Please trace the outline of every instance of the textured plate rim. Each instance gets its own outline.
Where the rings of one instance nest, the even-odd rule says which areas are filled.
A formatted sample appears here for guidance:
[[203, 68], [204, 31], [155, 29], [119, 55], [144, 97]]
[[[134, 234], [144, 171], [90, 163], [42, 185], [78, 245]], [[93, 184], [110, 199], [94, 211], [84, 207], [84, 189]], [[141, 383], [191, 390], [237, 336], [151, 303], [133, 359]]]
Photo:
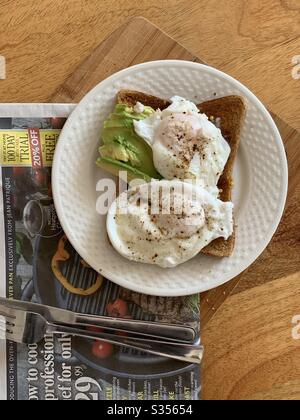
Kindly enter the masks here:
[[280, 193], [278, 207], [273, 224], [268, 233], [261, 242], [260, 246], [245, 259], [247, 263], [236, 267], [221, 278], [216, 278], [210, 282], [209, 286], [200, 285], [180, 292], [175, 290], [161, 289], [159, 292], [150, 287], [138, 286], [120, 278], [113, 273], [98, 268], [89, 257], [89, 254], [76, 242], [71, 240], [71, 244], [82, 258], [97, 271], [105, 277], [117, 284], [123, 287], [134, 291], [140, 293], [157, 296], [171, 297], [180, 296], [185, 296], [198, 293], [202, 293], [224, 284], [231, 280], [243, 272], [252, 265], [268, 246], [272, 239], [280, 223], [284, 212], [288, 190], [288, 164], [284, 145], [279, 131], [272, 117], [269, 112], [260, 100], [243, 84], [231, 76], [210, 66], [189, 61], [179, 60], [158, 60], [135, 65], [115, 73], [104, 80], [94, 87], [91, 91], [86, 94], [69, 117], [61, 133], [55, 152], [52, 170], [52, 182], [53, 196], [56, 210], [63, 229], [67, 237], [72, 237], [64, 212], [59, 193], [60, 186], [59, 173], [59, 159], [63, 145], [63, 138], [65, 134], [76, 120], [77, 116], [80, 112], [81, 106], [85, 106], [97, 93], [121, 77], [125, 77], [138, 70], [158, 68], [162, 66], [183, 67], [189, 67], [192, 69], [205, 70], [216, 76], [222, 77], [232, 84], [236, 85], [245, 96], [251, 98], [255, 105], [268, 121], [273, 131], [275, 140], [280, 154], [282, 167], [281, 170], [283, 187]]

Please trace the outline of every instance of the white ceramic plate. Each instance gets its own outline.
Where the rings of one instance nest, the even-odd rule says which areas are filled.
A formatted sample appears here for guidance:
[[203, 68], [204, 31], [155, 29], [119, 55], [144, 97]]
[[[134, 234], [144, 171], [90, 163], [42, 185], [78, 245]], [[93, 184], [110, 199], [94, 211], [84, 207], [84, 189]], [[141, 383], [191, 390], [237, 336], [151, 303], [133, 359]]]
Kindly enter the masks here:
[[[92, 267], [117, 284], [135, 291], [151, 295], [172, 296], [186, 295], [205, 291], [223, 284], [239, 274], [253, 263], [269, 243], [281, 219], [287, 195], [288, 172], [285, 151], [280, 135], [270, 115], [263, 105], [247, 88], [231, 77], [210, 67], [190, 62], [170, 60], [145, 63], [124, 70], [110, 77], [98, 85], [83, 99], [69, 118], [61, 134], [55, 154], [53, 170], [53, 188], [55, 203], [58, 215], [64, 230], [75, 249]], [[98, 180], [109, 175], [96, 167], [95, 162], [97, 158], [100, 135], [103, 123], [113, 109], [117, 92], [122, 88], [140, 90], [164, 98], [169, 98], [176, 94], [198, 103], [212, 98], [235, 94], [243, 96], [247, 103], [247, 114], [238, 157], [235, 168], [235, 184], [234, 197], [236, 221], [238, 225], [236, 246], [233, 255], [229, 258], [218, 259], [200, 255], [186, 263], [173, 269], [164, 269], [154, 266], [130, 262], [118, 254], [108, 242], [105, 226], [105, 216], [100, 216], [96, 211], [97, 192], [96, 185]]]

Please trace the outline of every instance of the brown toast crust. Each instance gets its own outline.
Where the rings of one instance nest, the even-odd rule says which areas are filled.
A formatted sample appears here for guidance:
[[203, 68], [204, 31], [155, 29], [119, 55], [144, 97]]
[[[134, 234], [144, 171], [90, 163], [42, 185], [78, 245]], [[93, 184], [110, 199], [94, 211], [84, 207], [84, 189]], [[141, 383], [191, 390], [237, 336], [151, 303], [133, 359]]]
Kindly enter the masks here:
[[[198, 106], [201, 112], [220, 121], [220, 128], [224, 137], [231, 147], [231, 153], [219, 182], [218, 186], [221, 191], [220, 198], [224, 202], [232, 200], [233, 180], [233, 170], [235, 161], [240, 143], [241, 133], [246, 112], [246, 106], [243, 98], [236, 96], [230, 96], [205, 102], [199, 105]], [[236, 233], [236, 228], [234, 228], [234, 233], [227, 241], [223, 238], [219, 238], [212, 242], [200, 252], [205, 254], [220, 257], [230, 256], [234, 250]]]
[[157, 97], [140, 92], [128, 90], [121, 90], [117, 95], [117, 103], [121, 104], [125, 104], [134, 107], [138, 101], [139, 102], [146, 106], [149, 106], [156, 110], [160, 108], [162, 110], [166, 108], [171, 104], [168, 100], [161, 99]]
[[[205, 102], [197, 106], [201, 112], [206, 114], [210, 118], [218, 119], [223, 136], [227, 141], [231, 148], [231, 153], [218, 185], [221, 191], [220, 198], [224, 202], [232, 200], [233, 178], [233, 169], [239, 146], [242, 127], [246, 112], [246, 107], [243, 98], [233, 95]], [[150, 106], [155, 109], [164, 109], [171, 105], [169, 101], [162, 99], [140, 92], [128, 90], [121, 90], [117, 96], [117, 102], [131, 106], [135, 106], [138, 101], [147, 106]], [[234, 227], [234, 233], [227, 241], [222, 238], [219, 238], [212, 242], [200, 252], [204, 254], [219, 257], [227, 257], [231, 255], [234, 249], [236, 233]]]

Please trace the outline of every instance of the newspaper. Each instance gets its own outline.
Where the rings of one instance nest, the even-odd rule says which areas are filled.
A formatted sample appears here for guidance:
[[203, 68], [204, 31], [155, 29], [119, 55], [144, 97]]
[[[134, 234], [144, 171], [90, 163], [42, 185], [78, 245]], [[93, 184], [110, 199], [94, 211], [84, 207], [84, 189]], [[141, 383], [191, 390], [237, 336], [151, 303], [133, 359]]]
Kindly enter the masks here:
[[[124, 289], [97, 275], [81, 258], [70, 245], [59, 223], [54, 206], [51, 188], [51, 167], [56, 143], [67, 116], [72, 112], [74, 105], [5, 104], [0, 106], [0, 276], [0, 296], [45, 304], [84, 313], [119, 316], [145, 320], [187, 323], [199, 329], [199, 296], [181, 298], [159, 298], [142, 295]], [[0, 398], [10, 400], [200, 400], [200, 374], [198, 366], [175, 361], [127, 349], [67, 336], [55, 338], [48, 334], [43, 343], [28, 346], [0, 340]], [[97, 292], [88, 296], [82, 296], [72, 293], [72, 288], [88, 289], [98, 281], [99, 285]], [[59, 258], [63, 250], [65, 256], [64, 261]]]

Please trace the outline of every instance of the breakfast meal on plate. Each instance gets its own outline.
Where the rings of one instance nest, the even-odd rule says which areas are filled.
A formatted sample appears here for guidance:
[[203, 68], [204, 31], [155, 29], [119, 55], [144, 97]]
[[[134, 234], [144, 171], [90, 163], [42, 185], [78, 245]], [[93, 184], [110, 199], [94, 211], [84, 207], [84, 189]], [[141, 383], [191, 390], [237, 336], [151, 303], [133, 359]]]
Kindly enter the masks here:
[[[240, 141], [241, 131], [246, 110], [244, 100], [237, 96], [229, 96], [205, 102], [199, 105], [175, 95], [169, 101], [139, 92], [123, 90], [118, 93], [115, 109], [105, 122], [101, 136], [102, 144], [99, 149], [100, 155], [97, 164], [103, 169], [118, 176], [120, 171], [126, 171], [131, 186], [116, 199], [110, 208], [107, 219], [107, 230], [111, 244], [121, 255], [130, 260], [167, 267], [174, 267], [191, 259], [199, 253], [220, 257], [229, 257], [234, 250], [235, 236], [232, 197], [233, 182], [232, 177], [233, 167]], [[137, 185], [132, 185], [132, 180], [143, 180]], [[122, 207], [127, 202], [126, 210]]]

